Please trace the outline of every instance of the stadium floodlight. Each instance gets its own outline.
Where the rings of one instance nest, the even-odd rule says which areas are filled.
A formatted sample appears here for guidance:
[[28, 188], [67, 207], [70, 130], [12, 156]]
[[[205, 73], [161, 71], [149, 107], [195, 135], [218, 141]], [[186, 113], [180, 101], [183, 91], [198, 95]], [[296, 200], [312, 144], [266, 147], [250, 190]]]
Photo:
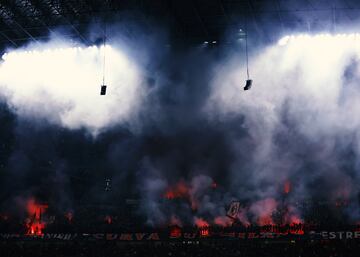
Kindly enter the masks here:
[[307, 34], [287, 35], [278, 40], [278, 45], [281, 46], [285, 46], [289, 44], [289, 43], [298, 42], [312, 42], [312, 43], [320, 41], [323, 43], [323, 40], [345, 40], [345, 42], [352, 42], [360, 40], [360, 33], [335, 34], [324, 33], [321, 33], [317, 34], [312, 34], [314, 35]]
[[282, 46], [286, 45], [289, 41], [290, 40], [290, 36], [286, 36], [282, 38], [278, 41], [278, 45]]

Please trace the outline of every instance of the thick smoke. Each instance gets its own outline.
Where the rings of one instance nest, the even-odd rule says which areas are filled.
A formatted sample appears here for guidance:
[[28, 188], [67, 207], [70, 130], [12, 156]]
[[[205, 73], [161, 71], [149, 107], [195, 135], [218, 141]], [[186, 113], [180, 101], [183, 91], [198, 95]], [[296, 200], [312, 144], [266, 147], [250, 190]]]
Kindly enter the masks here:
[[[59, 125], [69, 129], [75, 129], [84, 128], [94, 135], [98, 134], [103, 129], [122, 123], [131, 123], [139, 109], [142, 101], [146, 94], [146, 86], [144, 82], [144, 77], [139, 67], [116, 45], [86, 47], [82, 45], [75, 47], [65, 43], [54, 40], [47, 43], [30, 45], [25, 49], [17, 49], [5, 54], [0, 67], [0, 83], [1, 93], [7, 100], [8, 105], [20, 116], [35, 120], [42, 119], [49, 123]], [[104, 97], [100, 96], [100, 86], [103, 82], [103, 76], [108, 87], [108, 95]]]
[[[232, 49], [207, 49], [203, 47], [188, 49], [165, 48], [164, 44], [149, 47], [148, 63], [141, 62], [124, 53], [114, 43], [107, 50], [106, 78], [109, 89], [107, 96], [99, 96], [101, 80], [101, 50], [95, 47], [52, 51], [45, 54], [46, 50], [30, 53], [11, 53], [5, 57], [0, 69], [0, 92], [3, 102], [0, 118], [4, 125], [0, 134], [5, 144], [1, 158], [2, 184], [1, 198], [8, 204], [16, 196], [33, 197], [49, 203], [49, 212], [52, 207], [63, 212], [72, 210], [75, 218], [79, 215], [78, 206], [87, 204], [125, 206], [125, 199], [137, 200], [134, 216], [142, 217], [145, 225], [210, 225], [229, 226], [233, 221], [226, 216], [228, 207], [234, 200], [241, 203], [237, 217], [243, 225], [302, 222], [308, 215], [300, 203], [324, 201], [331, 207], [346, 201], [348, 211], [341, 217], [350, 216], [352, 222], [358, 218], [358, 130], [360, 123], [357, 117], [360, 93], [358, 86], [359, 58], [358, 44], [353, 36], [296, 37], [283, 45], [275, 45], [259, 48], [250, 55], [250, 75], [255, 80], [251, 91], [243, 91], [246, 71], [240, 48]], [[111, 190], [105, 182], [111, 179]], [[12, 187], [10, 181], [17, 181]]]
[[[356, 160], [359, 153], [358, 140], [359, 118], [359, 92], [358, 82], [359, 40], [357, 35], [330, 35], [308, 36], [303, 35], [281, 40], [279, 45], [270, 46], [258, 51], [250, 63], [251, 74], [255, 85], [251, 91], [244, 92], [240, 89], [244, 83], [245, 67], [239, 68], [238, 62], [231, 60], [220, 66], [213, 82], [213, 90], [205, 110], [211, 116], [213, 121], [226, 122], [241, 114], [244, 119], [243, 128], [249, 134], [241, 140], [234, 138], [233, 146], [240, 155], [248, 152], [247, 164], [235, 165], [231, 171], [234, 186], [239, 188], [236, 193], [240, 197], [244, 196], [257, 198], [278, 197], [278, 187], [288, 180], [293, 183], [290, 201], [294, 202], [306, 199], [315, 199], [332, 203], [339, 201], [349, 201], [358, 207], [358, 165]], [[251, 168], [251, 173], [239, 173], [239, 166]], [[358, 219], [358, 211], [351, 210], [352, 218]]]

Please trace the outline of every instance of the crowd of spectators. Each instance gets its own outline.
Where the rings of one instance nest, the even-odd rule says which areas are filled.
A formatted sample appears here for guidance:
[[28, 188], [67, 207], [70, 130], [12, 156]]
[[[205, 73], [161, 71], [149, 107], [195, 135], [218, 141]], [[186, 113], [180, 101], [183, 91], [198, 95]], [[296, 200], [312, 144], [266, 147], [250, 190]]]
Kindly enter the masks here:
[[0, 253], [1, 257], [103, 257], [140, 257], [144, 256], [149, 257], [160, 257], [164, 256], [171, 257], [209, 257], [226, 256], [231, 257], [235, 256], [246, 257], [320, 257], [340, 257], [359, 256], [360, 244], [356, 241], [320, 241], [312, 242], [308, 241], [302, 242], [285, 241], [281, 242], [266, 242], [262, 241], [254, 242], [239, 242], [211, 241], [201, 242], [197, 241], [187, 242], [175, 242], [128, 243], [118, 242], [119, 243], [100, 242], [0, 242]]

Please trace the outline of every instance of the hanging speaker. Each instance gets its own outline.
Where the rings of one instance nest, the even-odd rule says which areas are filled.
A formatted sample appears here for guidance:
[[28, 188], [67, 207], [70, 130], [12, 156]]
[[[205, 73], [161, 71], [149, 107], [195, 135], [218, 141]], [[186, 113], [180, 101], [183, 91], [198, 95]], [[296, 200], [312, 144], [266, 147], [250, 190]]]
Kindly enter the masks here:
[[106, 91], [107, 87], [106, 85], [102, 85], [101, 88], [100, 95], [106, 95]]
[[252, 86], [252, 80], [248, 79], [247, 81], [246, 79], [246, 84], [244, 88], [244, 90], [249, 90]]

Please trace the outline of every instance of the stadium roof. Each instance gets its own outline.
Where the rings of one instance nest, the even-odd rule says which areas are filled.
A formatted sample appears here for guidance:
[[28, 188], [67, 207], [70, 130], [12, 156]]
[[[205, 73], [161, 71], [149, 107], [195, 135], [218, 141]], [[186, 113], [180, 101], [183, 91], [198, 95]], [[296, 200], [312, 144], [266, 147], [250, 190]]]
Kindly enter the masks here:
[[140, 24], [152, 25], [157, 23], [165, 27], [171, 34], [171, 38], [179, 42], [201, 42], [209, 40], [218, 40], [224, 37], [224, 33], [231, 34], [232, 30], [243, 28], [248, 24], [248, 30], [252, 32], [252, 36], [263, 41], [276, 40], [281, 35], [293, 30], [304, 31], [333, 30], [348, 24], [354, 24], [360, 15], [360, 1], [350, 0], [245, 0], [120, 0], [2, 0], [0, 4], [0, 48], [7, 46], [16, 47], [30, 41], [42, 40], [48, 38], [51, 31], [60, 30], [65, 34], [87, 43], [92, 43], [88, 33], [89, 24], [103, 23], [104, 19], [109, 23], [120, 21], [133, 21]]

